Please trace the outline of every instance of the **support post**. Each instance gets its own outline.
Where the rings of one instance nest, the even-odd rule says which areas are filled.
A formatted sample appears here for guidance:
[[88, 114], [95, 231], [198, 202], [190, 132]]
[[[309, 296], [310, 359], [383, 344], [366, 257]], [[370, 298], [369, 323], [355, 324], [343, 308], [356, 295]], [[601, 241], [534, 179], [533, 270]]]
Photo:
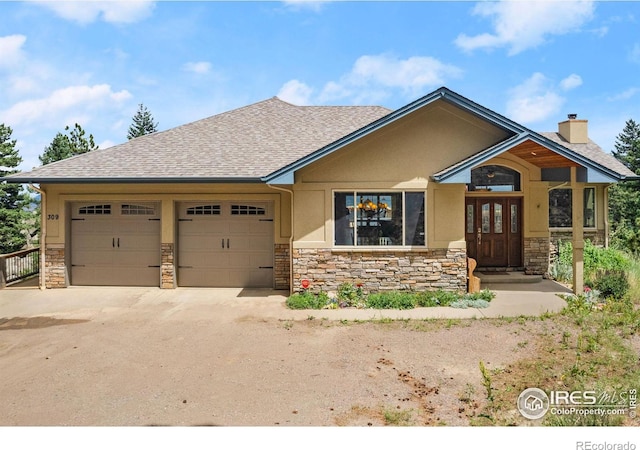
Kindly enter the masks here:
[[576, 295], [580, 294], [584, 292], [584, 240], [583, 223], [584, 219], [583, 215], [584, 207], [584, 183], [577, 181], [577, 167], [571, 167], [572, 210], [572, 225], [573, 231], [572, 236], [573, 258], [573, 290]]

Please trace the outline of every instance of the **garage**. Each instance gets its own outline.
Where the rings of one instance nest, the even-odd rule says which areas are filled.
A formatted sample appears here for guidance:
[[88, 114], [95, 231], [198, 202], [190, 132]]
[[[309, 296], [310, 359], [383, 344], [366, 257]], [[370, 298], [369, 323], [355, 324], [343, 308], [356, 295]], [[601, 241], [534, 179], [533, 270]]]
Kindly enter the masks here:
[[71, 204], [71, 285], [125, 286], [160, 286], [160, 208], [158, 203], [136, 202], [106, 202], [77, 203]]
[[184, 203], [178, 204], [178, 241], [177, 245], [178, 285], [188, 287], [273, 287], [274, 243], [273, 202], [246, 202], [222, 201], [218, 202]]

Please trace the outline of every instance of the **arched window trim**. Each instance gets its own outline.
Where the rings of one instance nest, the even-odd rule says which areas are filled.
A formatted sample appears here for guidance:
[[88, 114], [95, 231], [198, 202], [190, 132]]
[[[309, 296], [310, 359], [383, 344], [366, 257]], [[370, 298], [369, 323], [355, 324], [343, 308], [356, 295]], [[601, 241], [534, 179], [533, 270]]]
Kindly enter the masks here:
[[[471, 170], [471, 183], [467, 184], [467, 191], [474, 192], [522, 192], [522, 175], [520, 171], [508, 166], [500, 164], [487, 164], [475, 168]], [[511, 181], [508, 177], [512, 177]]]

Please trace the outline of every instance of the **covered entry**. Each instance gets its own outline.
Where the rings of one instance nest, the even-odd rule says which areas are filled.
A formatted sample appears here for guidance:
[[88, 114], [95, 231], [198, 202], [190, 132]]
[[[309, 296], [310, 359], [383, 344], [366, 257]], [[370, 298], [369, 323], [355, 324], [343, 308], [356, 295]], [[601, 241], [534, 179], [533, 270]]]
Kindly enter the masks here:
[[274, 287], [274, 237], [273, 202], [222, 201], [218, 202], [181, 203], [178, 207], [178, 245], [178, 286], [203, 287]]
[[158, 203], [134, 202], [105, 202], [75, 203], [71, 205], [71, 284], [80, 285], [159, 286], [160, 280], [160, 208]]
[[522, 267], [522, 250], [523, 246], [521, 217], [522, 213], [522, 199], [518, 197], [496, 197], [480, 198], [466, 197], [466, 236], [468, 256], [475, 259], [479, 267]]

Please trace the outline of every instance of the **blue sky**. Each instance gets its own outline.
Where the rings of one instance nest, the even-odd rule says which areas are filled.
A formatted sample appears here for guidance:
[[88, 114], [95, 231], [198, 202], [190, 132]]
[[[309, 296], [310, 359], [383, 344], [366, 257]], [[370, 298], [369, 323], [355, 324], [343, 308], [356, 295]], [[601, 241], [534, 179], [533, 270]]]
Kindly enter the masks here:
[[374, 104], [396, 109], [443, 85], [534, 130], [553, 132], [569, 112], [589, 121], [589, 136], [609, 152], [628, 118], [640, 121], [640, 2], [541, 2], [261, 2], [119, 2], [115, 1], [67, 2], [48, 1], [0, 2], [0, 122], [13, 128], [23, 160], [23, 171], [39, 165], [38, 157], [57, 133], [77, 122], [104, 148], [126, 141], [127, 130], [140, 102], [150, 110], [162, 130], [275, 96], [296, 104], [319, 105]]

